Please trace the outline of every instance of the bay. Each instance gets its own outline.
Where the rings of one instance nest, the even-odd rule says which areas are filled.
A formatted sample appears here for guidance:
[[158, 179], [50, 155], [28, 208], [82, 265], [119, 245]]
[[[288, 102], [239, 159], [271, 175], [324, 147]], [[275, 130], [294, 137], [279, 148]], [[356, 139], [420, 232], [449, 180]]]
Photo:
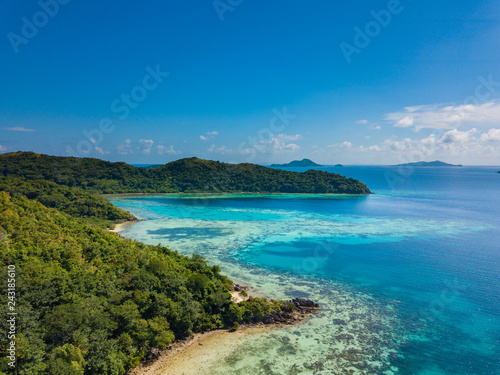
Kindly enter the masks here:
[[346, 166], [317, 168], [355, 178], [367, 184], [374, 194], [368, 196], [223, 194], [114, 196], [109, 200], [146, 221], [126, 227], [121, 235], [152, 244], [162, 243], [184, 254], [199, 253], [215, 264], [219, 264], [226, 275], [241, 283], [253, 286], [262, 294], [275, 298], [307, 297], [317, 301], [324, 307], [320, 314], [301, 326], [252, 336], [239, 348], [215, 357], [207, 366], [207, 374], [326, 374], [350, 372], [354, 374], [500, 374], [500, 214], [500, 175], [495, 167], [423, 167]]

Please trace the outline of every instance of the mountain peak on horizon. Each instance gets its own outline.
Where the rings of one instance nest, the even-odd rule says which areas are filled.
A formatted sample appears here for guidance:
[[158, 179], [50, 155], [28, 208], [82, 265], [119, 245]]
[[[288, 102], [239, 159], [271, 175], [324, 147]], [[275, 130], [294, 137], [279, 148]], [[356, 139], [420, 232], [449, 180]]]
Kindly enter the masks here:
[[316, 163], [309, 159], [305, 158], [301, 160], [295, 160], [291, 162], [283, 164], [272, 164], [271, 167], [321, 167], [322, 165]]
[[426, 166], [441, 167], [446, 166], [461, 167], [463, 166], [459, 164], [457, 165], [446, 163], [438, 160], [434, 160], [436, 161], [428, 162], [423, 161], [408, 163], [399, 164], [396, 166]]

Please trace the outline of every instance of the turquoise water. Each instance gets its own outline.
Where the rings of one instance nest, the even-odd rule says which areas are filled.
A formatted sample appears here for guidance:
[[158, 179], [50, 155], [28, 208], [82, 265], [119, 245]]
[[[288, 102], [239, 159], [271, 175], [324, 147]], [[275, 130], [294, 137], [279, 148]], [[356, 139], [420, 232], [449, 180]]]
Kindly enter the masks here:
[[350, 372], [354, 374], [500, 374], [500, 214], [500, 175], [497, 168], [483, 167], [404, 169], [362, 166], [321, 168], [364, 181], [375, 194], [363, 197], [281, 195], [197, 195], [112, 197], [111, 202], [147, 220], [128, 227], [120, 234], [148, 243], [162, 243], [186, 254], [197, 252], [221, 266], [224, 272], [237, 281], [255, 286], [262, 293], [275, 298], [306, 296], [318, 300], [325, 310], [303, 326], [251, 339], [239, 352], [225, 353], [206, 373], [255, 373], [256, 363], [264, 374], [326, 374]]

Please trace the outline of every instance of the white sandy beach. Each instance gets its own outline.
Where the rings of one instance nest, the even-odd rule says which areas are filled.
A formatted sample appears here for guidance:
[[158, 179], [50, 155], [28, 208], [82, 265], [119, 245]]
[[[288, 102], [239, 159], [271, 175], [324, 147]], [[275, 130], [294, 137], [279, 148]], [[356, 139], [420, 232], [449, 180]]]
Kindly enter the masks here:
[[194, 335], [191, 339], [186, 342], [180, 343], [180, 346], [166, 352], [159, 359], [149, 366], [140, 366], [129, 373], [131, 375], [197, 375], [206, 374], [209, 369], [214, 367], [221, 357], [221, 353], [231, 353], [244, 343], [246, 338], [251, 335], [257, 335], [260, 333], [268, 332], [276, 327], [270, 327], [262, 326], [256, 327], [243, 328], [233, 332], [229, 332], [226, 330], [220, 330]]

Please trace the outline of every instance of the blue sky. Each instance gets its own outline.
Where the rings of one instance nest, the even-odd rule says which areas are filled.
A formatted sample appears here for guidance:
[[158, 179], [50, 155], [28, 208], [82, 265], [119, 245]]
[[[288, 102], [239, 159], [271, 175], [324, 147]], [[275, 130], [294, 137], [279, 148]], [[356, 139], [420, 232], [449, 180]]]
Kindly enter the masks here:
[[283, 162], [306, 157], [324, 164], [386, 164], [435, 159], [464, 164], [500, 165], [500, 1], [358, 1], [351, 4], [321, 0], [312, 2], [226, 0], [206, 1], [108, 1], [45, 0], [0, 3], [0, 152], [27, 150], [56, 155], [89, 156], [132, 163], [160, 163], [191, 156], [223, 161], [265, 163]]

